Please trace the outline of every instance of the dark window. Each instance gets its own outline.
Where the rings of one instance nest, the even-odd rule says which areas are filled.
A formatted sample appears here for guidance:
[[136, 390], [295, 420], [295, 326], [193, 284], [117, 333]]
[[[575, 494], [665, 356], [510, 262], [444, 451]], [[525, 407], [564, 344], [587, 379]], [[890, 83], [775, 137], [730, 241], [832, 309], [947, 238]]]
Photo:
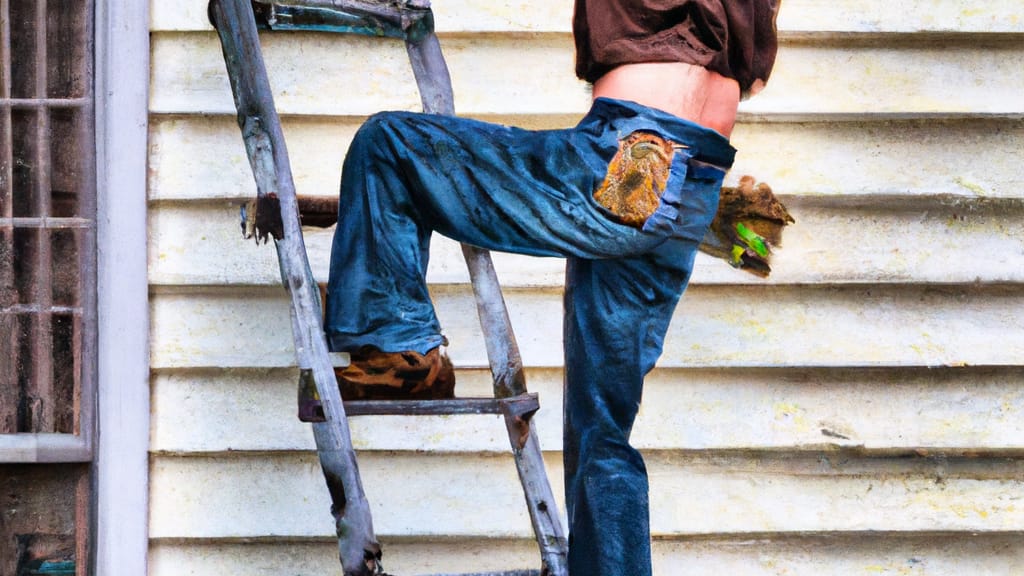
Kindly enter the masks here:
[[0, 433], [79, 433], [82, 425], [80, 408], [86, 388], [91, 391], [95, 268], [94, 232], [95, 192], [92, 84], [92, 2], [73, 0], [0, 0], [0, 21], [3, 28], [0, 49], [0, 279], [0, 423]]
[[96, 190], [93, 85], [93, 2], [86, 0], [0, 0], [0, 464], [0, 574], [15, 576], [39, 574], [87, 574], [87, 563], [95, 377]]

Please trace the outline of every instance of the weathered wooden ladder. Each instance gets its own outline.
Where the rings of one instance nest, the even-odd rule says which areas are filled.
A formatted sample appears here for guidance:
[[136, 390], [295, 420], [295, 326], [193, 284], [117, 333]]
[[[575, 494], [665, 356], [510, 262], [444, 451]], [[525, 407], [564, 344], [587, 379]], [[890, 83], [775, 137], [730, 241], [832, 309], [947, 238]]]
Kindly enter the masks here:
[[209, 17], [219, 35], [238, 113], [238, 121], [257, 185], [256, 214], [250, 214], [257, 237], [274, 236], [284, 285], [290, 295], [293, 333], [300, 376], [300, 391], [319, 396], [323, 420], [312, 425], [321, 464], [331, 498], [342, 566], [345, 576], [383, 574], [380, 551], [362, 484], [345, 414], [470, 414], [493, 413], [503, 415], [541, 556], [541, 569], [495, 573], [490, 576], [566, 576], [567, 544], [531, 418], [539, 406], [536, 395], [527, 393], [521, 360], [500, 287], [488, 252], [464, 244], [463, 250], [470, 272], [494, 381], [494, 398], [461, 399], [438, 401], [381, 401], [341, 402], [323, 329], [319, 291], [310, 268], [301, 231], [299, 208], [280, 122], [273, 101], [258, 37], [257, 23], [270, 30], [314, 30], [390, 37], [404, 39], [425, 112], [451, 115], [455, 112], [449, 74], [434, 29], [429, 0], [210, 0]]

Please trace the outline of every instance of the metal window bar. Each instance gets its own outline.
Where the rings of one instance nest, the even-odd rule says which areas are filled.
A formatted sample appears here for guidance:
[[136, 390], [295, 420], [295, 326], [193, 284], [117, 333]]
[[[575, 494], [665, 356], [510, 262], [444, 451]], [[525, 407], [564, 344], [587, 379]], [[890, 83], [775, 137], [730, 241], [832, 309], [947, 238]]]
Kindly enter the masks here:
[[[32, 314], [31, 359], [34, 377], [26, 384], [20, 418], [25, 432], [58, 432], [56, 417], [53, 354], [52, 316], [49, 308], [52, 304], [51, 236], [43, 228], [37, 232], [36, 264], [33, 300], [44, 310], [40, 314]], [[44, 145], [50, 138], [50, 117], [46, 108], [33, 110], [36, 118], [36, 128], [34, 180], [36, 207], [36, 214], [43, 217], [50, 215], [51, 165], [50, 147]], [[47, 44], [47, 0], [36, 0], [35, 38], [35, 97], [46, 97], [48, 87]]]
[[93, 113], [93, 2], [16, 1], [0, 0], [0, 333], [6, 337], [0, 340], [0, 462], [88, 462], [92, 455], [95, 373], [95, 163]]
[[[5, 219], [0, 224], [0, 310], [5, 310], [15, 302], [14, 285], [13, 238], [13, 225], [6, 222], [13, 218], [12, 195], [13, 161], [13, 142], [10, 101], [11, 97], [11, 45], [9, 0], [0, 0], [0, 100], [0, 198], [0, 218]], [[15, 355], [14, 338], [8, 336], [14, 334], [15, 315], [0, 311], [0, 335], [6, 335], [0, 338], [0, 433], [10, 433], [16, 430], [18, 396], [17, 392], [17, 379], [14, 369]]]
[[[404, 38], [425, 111], [433, 113], [454, 114], [449, 75], [433, 27], [428, 0], [286, 0], [272, 3], [268, 0], [210, 0], [209, 16], [220, 37], [243, 136], [257, 185], [257, 208], [274, 196], [280, 201], [280, 221], [272, 224], [283, 280], [292, 300], [292, 318], [298, 364], [304, 380], [311, 380], [323, 401], [324, 422], [312, 424], [338, 527], [340, 557], [346, 575], [361, 576], [380, 569], [380, 555], [359, 477], [346, 420], [346, 407], [341, 404], [320, 322], [319, 304], [302, 239], [295, 191], [280, 123], [272, 98], [253, 17], [253, 9], [268, 28], [346, 32]], [[494, 379], [496, 408], [504, 414], [513, 453], [542, 558], [542, 570], [505, 572], [501, 575], [562, 576], [566, 575], [566, 541], [546, 474], [537, 437], [530, 421], [534, 409], [526, 393], [521, 361], [497, 278], [487, 251], [464, 246]]]
[[54, 98], [10, 98], [5, 96], [0, 99], [0, 106], [3, 106], [14, 109], [27, 108], [42, 108], [51, 109], [74, 108], [84, 108], [92, 104], [92, 98], [70, 98], [66, 99]]

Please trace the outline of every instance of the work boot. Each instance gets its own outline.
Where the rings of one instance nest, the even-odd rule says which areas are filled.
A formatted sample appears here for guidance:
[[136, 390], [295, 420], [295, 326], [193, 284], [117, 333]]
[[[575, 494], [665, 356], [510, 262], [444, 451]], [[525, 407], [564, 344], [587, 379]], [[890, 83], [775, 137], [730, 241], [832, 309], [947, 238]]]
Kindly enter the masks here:
[[350, 353], [351, 361], [350, 366], [334, 369], [343, 400], [445, 399], [454, 397], [455, 380], [453, 366], [446, 354], [442, 354], [440, 345], [423, 355], [414, 351], [384, 352], [373, 346], [363, 346], [360, 350]]

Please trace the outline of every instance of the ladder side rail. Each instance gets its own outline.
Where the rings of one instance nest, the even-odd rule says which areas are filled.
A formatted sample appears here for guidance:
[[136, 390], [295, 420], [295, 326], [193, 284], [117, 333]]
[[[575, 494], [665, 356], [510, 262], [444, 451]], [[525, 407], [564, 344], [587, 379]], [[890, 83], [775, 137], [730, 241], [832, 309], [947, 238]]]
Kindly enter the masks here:
[[373, 530], [370, 508], [362, 486], [351, 438], [322, 327], [318, 289], [310, 271], [300, 224], [293, 180], [280, 121], [275, 109], [255, 23], [249, 0], [211, 0], [209, 7], [211, 19], [218, 31], [238, 113], [238, 120], [257, 185], [258, 198], [275, 194], [279, 200], [284, 233], [275, 241], [283, 282], [292, 300], [292, 322], [297, 361], [300, 370], [311, 370], [322, 402], [327, 422], [314, 425], [314, 434], [322, 467], [332, 500], [332, 509], [339, 538], [339, 556], [345, 576], [368, 576], [377, 571], [380, 549]]
[[[508, 397], [527, 393], [520, 353], [494, 267], [488, 251], [474, 246], [463, 244], [462, 249], [470, 274], [495, 385], [495, 394], [499, 397]], [[432, 19], [425, 18], [417, 21], [415, 29], [409, 31], [406, 42], [407, 50], [419, 90], [424, 111], [433, 114], [454, 115], [454, 103], [449, 72], [441, 51], [439, 42], [432, 28]]]
[[[506, 410], [505, 421], [525, 499], [541, 555], [544, 575], [568, 576], [568, 544], [545, 468], [538, 438], [530, 422], [532, 413], [520, 414]], [[497, 397], [516, 396], [527, 392], [520, 353], [498, 279], [489, 252], [480, 248], [463, 244], [462, 248], [469, 270], [494, 382], [494, 390]], [[412, 30], [407, 36], [406, 45], [425, 112], [455, 115], [450, 76], [430, 19], [419, 19], [420, 30]]]

